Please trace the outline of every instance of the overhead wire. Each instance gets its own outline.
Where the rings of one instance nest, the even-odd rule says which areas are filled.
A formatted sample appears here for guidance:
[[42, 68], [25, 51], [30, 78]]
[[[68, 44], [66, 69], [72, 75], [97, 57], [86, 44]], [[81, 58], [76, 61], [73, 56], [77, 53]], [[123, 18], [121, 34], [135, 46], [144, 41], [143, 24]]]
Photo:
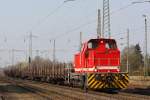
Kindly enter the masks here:
[[[34, 30], [34, 29], [40, 25], [45, 21], [46, 21], [46, 19], [54, 14], [62, 7], [63, 7], [63, 5], [67, 2], [69, 1], [67, 0], [62, 3], [51, 12], [42, 19], [37, 22], [35, 26], [34, 26], [28, 31], [30, 32]], [[67, 32], [61, 34], [53, 38], [55, 38], [56, 39], [61, 37], [65, 35], [65, 34], [69, 34], [69, 33], [77, 30], [82, 28], [83, 27], [87, 26], [87, 25], [95, 23], [97, 19], [93, 20], [93, 22], [90, 21], [83, 24], [72, 29], [67, 31]], [[118, 11], [123, 10], [131, 6], [132, 5], [134, 4], [132, 3], [127, 5], [123, 7], [122, 7], [117, 10], [110, 13], [111, 15], [118, 12]]]
[[[92, 24], [96, 22], [96, 18], [95, 20], [87, 22], [83, 24], [71, 29], [72, 30], [69, 30], [66, 32], [59, 35], [53, 38], [56, 39], [61, 38], [62, 37], [67, 35], [65, 34], [68, 34], [72, 32], [76, 31], [90, 24]], [[36, 25], [36, 26], [32, 27], [31, 31], [32, 30], [36, 28], [37, 25], [38, 26], [44, 22], [48, 17], [54, 14], [62, 7], [63, 7], [64, 3], [67, 3], [64, 1], [63, 3], [56, 8], [50, 13], [41, 20], [38, 21]], [[130, 3], [132, 4], [129, 4], [116, 10], [111, 12], [110, 14], [112, 15], [122, 10], [126, 9], [134, 4], [135, 3]], [[115, 34], [118, 35], [120, 34]], [[114, 34], [113, 36], [115, 36]]]
[[[134, 29], [130, 29], [130, 31], [132, 31], [136, 32], [144, 28], [144, 26], [142, 26]], [[119, 36], [119, 35], [123, 35], [124, 34], [125, 36], [126, 32], [122, 32], [122, 33], [113, 34], [112, 37]], [[143, 29], [143, 31], [144, 31], [144, 30]]]
[[56, 39], [61, 38], [61, 37], [66, 35], [70, 33], [71, 32], [73, 32], [77, 30], [86, 26], [95, 22], [97, 21], [95, 20], [91, 20], [93, 21], [90, 21], [81, 25], [76, 27], [72, 29], [67, 31], [67, 32], [61, 34], [53, 38]]
[[133, 3], [129, 3], [131, 4], [125, 5], [125, 6], [120, 8], [116, 10], [111, 12], [110, 14], [114, 14], [120, 12], [118, 11], [124, 10], [128, 8], [133, 5]]
[[45, 21], [48, 20], [46, 19], [56, 13], [59, 9], [63, 7], [64, 3], [67, 3], [65, 1], [58, 6], [52, 11], [48, 14], [42, 19], [38, 21], [37, 22], [33, 27], [30, 27], [32, 28], [28, 31], [30, 32], [34, 30], [34, 29], [40, 25]]
[[52, 11], [48, 14], [42, 19], [37, 22], [29, 31], [30, 32], [36, 28], [36, 27], [40, 25], [45, 21], [46, 21], [46, 19], [54, 14], [58, 11], [60, 10], [58, 9], [61, 9], [64, 5], [66, 3], [72, 1], [77, 1], [75, 0], [66, 0], [64, 1]]
[[[69, 34], [69, 33], [77, 30], [83, 28], [81, 27], [85, 27], [85, 26], [96, 22], [97, 20], [98, 19], [93, 20], [93, 22], [91, 22], [91, 21], [81, 25], [68, 31], [64, 33], [60, 34], [60, 36], [53, 37], [56, 39], [59, 38], [63, 36], [67, 36], [64, 34]], [[110, 14], [112, 15], [122, 10], [126, 9], [134, 4], [132, 3], [130, 4], [129, 4], [116, 10], [111, 12]]]

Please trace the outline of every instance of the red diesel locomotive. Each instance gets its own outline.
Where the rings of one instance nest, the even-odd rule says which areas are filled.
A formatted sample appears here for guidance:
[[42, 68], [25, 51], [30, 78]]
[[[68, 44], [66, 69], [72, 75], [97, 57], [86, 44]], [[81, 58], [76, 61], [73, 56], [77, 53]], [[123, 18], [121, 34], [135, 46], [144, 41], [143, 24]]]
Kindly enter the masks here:
[[87, 87], [91, 89], [121, 89], [127, 87], [129, 81], [128, 80], [128, 74], [126, 73], [121, 73], [120, 68], [120, 52], [118, 48], [117, 47], [116, 41], [113, 39], [109, 39], [101, 38], [99, 39], [91, 39], [87, 42], [83, 43], [81, 51], [75, 55], [74, 62], [74, 67], [75, 73], [77, 73], [83, 76], [87, 75], [87, 77], [88, 78], [84, 79]]

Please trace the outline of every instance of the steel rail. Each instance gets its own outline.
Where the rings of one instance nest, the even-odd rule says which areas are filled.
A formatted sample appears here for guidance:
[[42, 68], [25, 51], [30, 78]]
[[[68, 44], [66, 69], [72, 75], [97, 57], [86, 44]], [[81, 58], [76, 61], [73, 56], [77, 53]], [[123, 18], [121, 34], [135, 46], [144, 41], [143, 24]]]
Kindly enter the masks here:
[[46, 89], [54, 87], [53, 88], [53, 89], [62, 90], [67, 93], [69, 94], [70, 93], [72, 97], [76, 96], [80, 97], [81, 95], [81, 98], [78, 98], [82, 100], [82, 99], [91, 98], [96, 100], [100, 100], [98, 99], [102, 98], [100, 99], [104, 98], [102, 99], [106, 98], [110, 98], [116, 100], [134, 100], [132, 99], [141, 100], [141, 99], [144, 100], [142, 99], [146, 100], [150, 100], [150, 96], [138, 95], [139, 94], [127, 93], [121, 92], [113, 94], [102, 92], [89, 90], [88, 93], [84, 93], [84, 91], [78, 88], [72, 88], [65, 86], [55, 85], [47, 83], [31, 81], [26, 81], [29, 85], [29, 83], [34, 86], [38, 86], [42, 88], [48, 88]]

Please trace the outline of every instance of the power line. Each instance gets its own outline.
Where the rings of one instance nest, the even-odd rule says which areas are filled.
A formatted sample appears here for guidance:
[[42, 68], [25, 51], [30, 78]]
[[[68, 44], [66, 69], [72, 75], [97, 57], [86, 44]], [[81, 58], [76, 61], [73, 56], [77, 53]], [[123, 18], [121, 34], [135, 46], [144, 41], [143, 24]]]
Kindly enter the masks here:
[[111, 15], [117, 13], [122, 10], [124, 10], [128, 8], [133, 5], [132, 2], [131, 4], [125, 5], [125, 6], [118, 9], [114, 11], [113, 11], [110, 13]]
[[64, 36], [65, 36], [71, 32], [73, 32], [88, 25], [93, 23], [97, 21], [96, 20], [90, 21], [79, 26], [67, 31], [67, 32], [61, 34], [53, 38], [56, 39], [60, 38]]
[[64, 3], [71, 1], [77, 1], [75, 0], [65, 0]]
[[[60, 38], [64, 36], [65, 36], [71, 32], [75, 31], [82, 28], [83, 27], [87, 26], [87, 25], [95, 23], [97, 20], [96, 19], [92, 21], [90, 21], [81, 25], [70, 30], [55, 37], [54, 36], [55, 39]], [[114, 11], [110, 12], [110, 15], [112, 15], [122, 10], [126, 9], [132, 5], [134, 4], [131, 4], [133, 3], [129, 4]]]
[[69, 1], [65, 1], [58, 6], [52, 11], [48, 14], [42, 19], [36, 22], [38, 23], [34, 24], [36, 25], [32, 27], [29, 31], [32, 31], [33, 30], [40, 25], [45, 21], [46, 21], [48, 17], [52, 16], [54, 14], [62, 7], [63, 7], [63, 5], [67, 2]]
[[[144, 26], [139, 26], [141, 27], [137, 27], [133, 29], [130, 29], [130, 33], [132, 31], [133, 35], [134, 33], [133, 32], [137, 32], [142, 29], [146, 27]], [[120, 32], [122, 33], [113, 34], [112, 37], [119, 36], [123, 34], [125, 35], [126, 32]], [[148, 16], [147, 19], [149, 18]], [[146, 26], [149, 27], [150, 27], [150, 26]]]
[[60, 7], [61, 9], [65, 3], [72, 1], [77, 1], [75, 0], [66, 0], [64, 1], [52, 11], [49, 13], [44, 17], [42, 17], [44, 18], [40, 20], [35, 24], [36, 25], [32, 27], [29, 31], [32, 31], [33, 30], [40, 25], [45, 21], [46, 21], [46, 19], [54, 14], [58, 11], [59, 11]]
[[146, 0], [144, 1], [138, 1], [132, 2], [132, 4], [143, 3], [150, 3], [150, 0]]
[[[56, 8], [50, 13], [42, 19], [38, 21], [36, 25], [31, 28], [30, 31], [31, 31], [37, 27], [38, 26], [42, 24], [46, 19], [54, 14], [62, 7], [63, 7], [64, 4], [70, 1], [76, 1], [74, 0], [66, 0]], [[58, 38], [62, 37], [64, 35], [69, 34], [69, 33], [77, 30], [83, 27], [85, 27], [85, 26], [96, 22], [96, 18], [95, 21], [94, 19], [92, 23], [91, 21], [83, 24], [68, 31], [59, 35], [60, 36], [56, 36], [55, 39]], [[127, 5], [123, 7], [122, 7], [117, 10], [110, 13], [110, 15], [115, 14], [115, 13], [125, 9], [131, 6], [132, 5], [134, 4], [132, 3]]]
[[112, 37], [118, 36], [126, 33], [116, 33], [118, 34], [113, 34]]
[[[94, 22], [90, 21], [81, 25], [70, 30], [55, 37], [55, 39], [60, 38], [63, 36], [66, 36], [66, 34], [70, 34], [69, 33], [77, 30], [86, 26], [90, 24], [92, 24], [96, 22], [96, 20], [94, 20], [92, 21]], [[128, 8], [133, 5], [134, 5], [133, 1], [131, 4], [125, 5], [125, 6], [118, 9], [114, 11], [110, 12], [110, 16], [111, 15], [115, 14], [120, 11]], [[146, 2], [150, 2], [150, 1], [143, 1]], [[119, 35], [120, 34], [115, 34], [115, 35]], [[125, 33], [120, 33], [123, 34]], [[73, 1], [74, 1], [75, 0], [73, 0]], [[114, 35], [113, 35], [113, 36], [114, 36]]]

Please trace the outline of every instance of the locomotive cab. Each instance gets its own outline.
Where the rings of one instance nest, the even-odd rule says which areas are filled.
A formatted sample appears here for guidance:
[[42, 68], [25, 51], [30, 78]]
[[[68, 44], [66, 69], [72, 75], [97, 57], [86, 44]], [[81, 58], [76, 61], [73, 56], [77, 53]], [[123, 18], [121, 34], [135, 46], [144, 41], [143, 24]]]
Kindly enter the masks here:
[[116, 50], [117, 48], [115, 40], [112, 40], [108, 39], [110, 40], [106, 39], [108, 40], [104, 39], [90, 39], [92, 40], [88, 41], [88, 49], [94, 49], [92, 50], [97, 49], [100, 51], [98, 52], [105, 52], [107, 50]]
[[93, 65], [97, 71], [98, 72], [119, 72], [120, 60], [120, 52], [117, 47], [115, 40], [111, 39], [93, 39], [89, 41], [88, 44], [88, 48], [87, 50], [90, 54], [89, 58], [88, 56], [88, 61], [87, 63], [93, 62]]
[[76, 55], [75, 58], [75, 71], [82, 72], [113, 72], [113, 73], [115, 72], [119, 72], [120, 70], [119, 71], [120, 61], [120, 52], [117, 47], [116, 43], [114, 39], [92, 39], [90, 40], [86, 43], [84, 43], [82, 48], [81, 52]]

